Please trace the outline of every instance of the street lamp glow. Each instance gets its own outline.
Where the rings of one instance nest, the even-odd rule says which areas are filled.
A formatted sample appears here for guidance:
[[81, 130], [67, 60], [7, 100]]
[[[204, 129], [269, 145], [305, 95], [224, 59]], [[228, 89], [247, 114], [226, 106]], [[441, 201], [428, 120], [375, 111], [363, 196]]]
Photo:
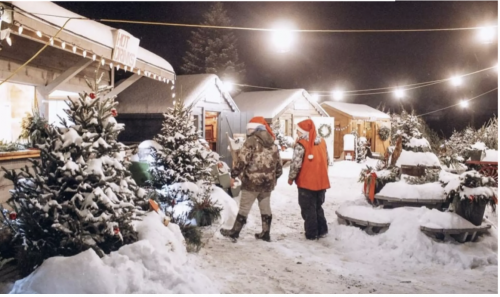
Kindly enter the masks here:
[[344, 96], [344, 92], [341, 90], [336, 90], [332, 92], [332, 97], [333, 95], [334, 100], [339, 101], [343, 100]]
[[282, 53], [290, 51], [293, 41], [294, 38], [293, 33], [290, 28], [290, 26], [284, 26], [282, 25], [272, 31], [272, 39], [274, 46], [278, 52]]
[[479, 41], [483, 43], [492, 43], [494, 40], [496, 36], [496, 31], [495, 27], [490, 26], [488, 27], [483, 27], [479, 28], [478, 37]]
[[405, 92], [404, 89], [398, 88], [394, 90], [394, 94], [397, 99], [401, 99], [405, 96]]
[[230, 81], [226, 81], [222, 84], [224, 84], [224, 89], [228, 92], [234, 91], [233, 90], [233, 83]]
[[463, 108], [467, 108], [469, 106], [469, 102], [465, 100], [461, 100], [460, 102], [460, 106]]
[[312, 97], [311, 97], [314, 102], [318, 102], [319, 100], [319, 95], [317, 94], [313, 94]]
[[455, 76], [450, 79], [450, 80], [453, 86], [460, 86], [462, 83], [462, 77], [458, 76]]

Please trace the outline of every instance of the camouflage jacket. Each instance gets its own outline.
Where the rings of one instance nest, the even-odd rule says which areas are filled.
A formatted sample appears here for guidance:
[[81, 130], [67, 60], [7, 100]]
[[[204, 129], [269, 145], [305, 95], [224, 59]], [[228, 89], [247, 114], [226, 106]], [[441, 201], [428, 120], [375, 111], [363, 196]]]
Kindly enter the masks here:
[[279, 151], [270, 134], [266, 131], [257, 131], [248, 137], [238, 154], [237, 162], [231, 172], [231, 178], [239, 177], [242, 182], [242, 190], [258, 192], [271, 192], [274, 188], [278, 179], [282, 174], [282, 165]]
[[[292, 160], [290, 166], [289, 176], [289, 180], [295, 180], [297, 177], [299, 173], [302, 166], [304, 156], [305, 152], [305, 148], [297, 141], [297, 142], [294, 147], [294, 150]], [[321, 142], [321, 138], [318, 136], [315, 140], [314, 144], [317, 145]], [[308, 135], [304, 135], [303, 137], [299, 138], [299, 140], [303, 139], [308, 140]], [[330, 164], [330, 160], [327, 151], [327, 159], [328, 165]]]

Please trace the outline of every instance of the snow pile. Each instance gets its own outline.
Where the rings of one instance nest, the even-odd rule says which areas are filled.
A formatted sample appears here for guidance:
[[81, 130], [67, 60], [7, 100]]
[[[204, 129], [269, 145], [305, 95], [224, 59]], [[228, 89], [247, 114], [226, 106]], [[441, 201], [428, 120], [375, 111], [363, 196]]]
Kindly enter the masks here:
[[445, 192], [442, 186], [439, 182], [429, 183], [418, 185], [412, 185], [407, 183], [403, 180], [396, 182], [388, 183], [383, 187], [379, 194], [380, 195], [388, 197], [395, 197], [403, 199], [433, 199], [431, 200], [440, 199], [445, 200], [446, 198]]
[[123, 294], [140, 293], [144, 294], [217, 293], [212, 281], [191, 266], [187, 259], [187, 254], [182, 235], [178, 226], [170, 223], [166, 228], [163, 223], [163, 215], [152, 212], [135, 224], [139, 235], [139, 241], [121, 248], [101, 258], [91, 249], [71, 257], [54, 257], [47, 260], [34, 272], [27, 277], [16, 282], [11, 293], [69, 294]]
[[360, 173], [362, 169], [366, 168], [368, 166], [372, 168], [376, 168], [379, 160], [367, 157], [363, 163], [359, 163], [352, 161], [347, 161], [343, 160], [334, 162], [332, 167], [330, 167], [329, 171], [329, 175], [330, 179], [335, 178], [359, 178]]
[[420, 225], [428, 228], [439, 229], [472, 229], [479, 228], [482, 226], [476, 226], [471, 223], [465, 219], [455, 213], [451, 212], [441, 212], [435, 209], [432, 209], [425, 213], [420, 219]]
[[235, 200], [228, 195], [224, 190], [218, 187], [214, 186], [212, 188], [212, 193], [211, 197], [213, 201], [223, 208], [220, 214], [220, 219], [217, 223], [223, 228], [232, 228], [233, 224], [235, 220], [239, 209], [238, 205]]
[[427, 139], [423, 138], [417, 139], [419, 138], [412, 137], [406, 144], [407, 147], [417, 148], [430, 148], [430, 145]]
[[471, 145], [471, 148], [475, 150], [478, 150], [483, 151], [487, 149], [486, 145], [484, 144], [486, 143], [481, 142], [477, 142], [473, 145]]
[[337, 211], [341, 216], [369, 222], [384, 224], [391, 222], [390, 215], [388, 214], [389, 210], [379, 209], [381, 210], [375, 209], [369, 206], [353, 205], [341, 205]]
[[487, 162], [498, 162], [498, 151], [496, 150], [486, 150], [486, 154], [482, 161]]
[[420, 208], [403, 207], [390, 210], [376, 209], [367, 217], [371, 218], [375, 215], [379, 215], [384, 220], [390, 220], [391, 224], [386, 232], [373, 236], [367, 234], [357, 227], [338, 225], [334, 226], [330, 233], [336, 235], [325, 239], [333, 246], [335, 246], [336, 253], [341, 253], [345, 258], [361, 260], [365, 259], [371, 263], [378, 263], [385, 266], [400, 267], [419, 264], [428, 266], [430, 263], [464, 269], [469, 269], [482, 266], [497, 265], [498, 261], [498, 241], [496, 232], [490, 232], [491, 236], [487, 235], [480, 237], [477, 242], [467, 243], [458, 245], [449, 243], [437, 242], [420, 231], [420, 225], [441, 226], [448, 226], [456, 221], [449, 215], [444, 215], [431, 220], [436, 214], [436, 210], [430, 210], [424, 207]]
[[414, 166], [421, 165], [430, 167], [435, 166], [440, 167], [440, 162], [438, 158], [434, 153], [430, 152], [417, 152], [402, 150], [400, 157], [397, 161], [396, 166], [400, 167], [402, 165]]

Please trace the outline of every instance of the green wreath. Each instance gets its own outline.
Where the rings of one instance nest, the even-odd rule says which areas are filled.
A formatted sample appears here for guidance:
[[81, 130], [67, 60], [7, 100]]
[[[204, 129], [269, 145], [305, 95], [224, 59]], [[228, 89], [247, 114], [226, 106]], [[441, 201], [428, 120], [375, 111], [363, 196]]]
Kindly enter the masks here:
[[385, 140], [389, 139], [390, 133], [391, 132], [389, 128], [385, 126], [384, 126], [379, 129], [378, 134], [380, 138], [383, 141], [387, 141]]
[[[323, 138], [327, 138], [331, 136], [332, 130], [331, 126], [327, 124], [321, 124], [318, 130], [318, 134]], [[327, 130], [326, 133], [323, 133], [324, 130], [322, 129], [326, 129]]]

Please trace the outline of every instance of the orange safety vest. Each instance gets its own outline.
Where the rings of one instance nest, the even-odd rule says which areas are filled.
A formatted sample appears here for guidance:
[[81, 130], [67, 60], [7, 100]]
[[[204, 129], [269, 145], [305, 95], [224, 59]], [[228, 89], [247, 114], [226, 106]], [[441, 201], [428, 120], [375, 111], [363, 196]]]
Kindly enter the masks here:
[[[318, 145], [314, 145], [311, 152], [308, 141], [302, 138], [299, 142], [305, 149], [305, 153], [303, 159], [302, 166], [296, 179], [296, 183], [299, 188], [307, 189], [313, 191], [325, 190], [330, 188], [330, 184], [328, 176], [327, 151], [326, 144], [323, 138]], [[311, 160], [307, 157], [312, 153], [315, 157]]]

